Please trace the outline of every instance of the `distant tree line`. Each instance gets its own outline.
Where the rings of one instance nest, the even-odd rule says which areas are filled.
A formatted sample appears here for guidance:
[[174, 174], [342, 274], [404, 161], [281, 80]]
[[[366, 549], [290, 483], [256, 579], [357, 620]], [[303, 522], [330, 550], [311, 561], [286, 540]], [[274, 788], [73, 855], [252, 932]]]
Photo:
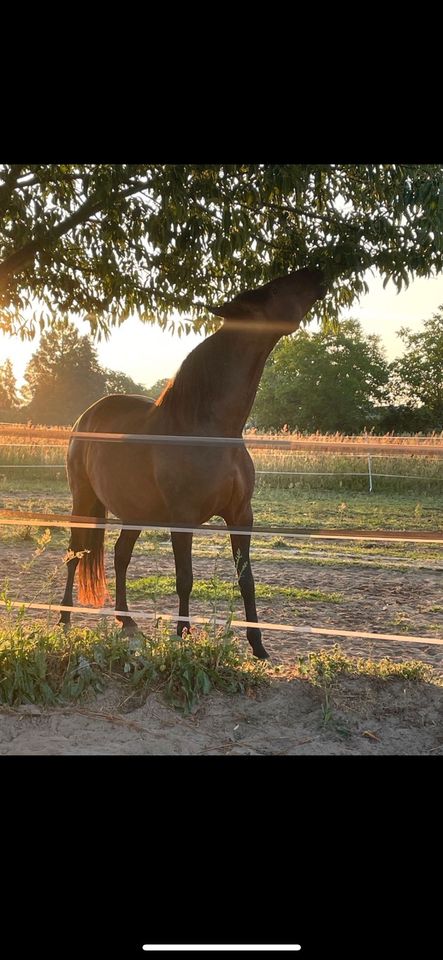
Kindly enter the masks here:
[[89, 336], [80, 334], [76, 326], [67, 320], [61, 318], [47, 331], [43, 333], [38, 348], [27, 365], [22, 390], [18, 390], [11, 361], [7, 359], [0, 367], [0, 421], [69, 425], [74, 423], [83, 410], [102, 396], [113, 393], [139, 394], [156, 397], [167, 381], [160, 381], [150, 390], [123, 372], [106, 369], [100, 366], [95, 348]]
[[[335, 432], [358, 433], [362, 431], [409, 433], [443, 430], [443, 304], [437, 313], [423, 323], [423, 329], [415, 334], [405, 327], [398, 331], [405, 348], [403, 355], [389, 364], [379, 337], [364, 334], [360, 323], [352, 318], [342, 322], [336, 331], [326, 330], [313, 334], [304, 329], [278, 343], [267, 362], [248, 424], [262, 430], [280, 430], [285, 427], [303, 432]], [[157, 398], [168, 381], [164, 379], [147, 388], [124, 373], [101, 368], [96, 350], [89, 336], [81, 336], [76, 326], [66, 319], [60, 319], [42, 334], [40, 345], [26, 367], [24, 387], [19, 392], [10, 359], [0, 365], [0, 420], [53, 424], [72, 424], [85, 408], [103, 395], [114, 393], [135, 393]]]

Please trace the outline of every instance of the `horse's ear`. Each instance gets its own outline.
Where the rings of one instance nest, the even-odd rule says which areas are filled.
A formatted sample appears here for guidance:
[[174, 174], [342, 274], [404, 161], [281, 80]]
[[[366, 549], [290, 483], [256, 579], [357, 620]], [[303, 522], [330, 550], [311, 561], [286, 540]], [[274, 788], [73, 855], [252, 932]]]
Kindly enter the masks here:
[[242, 302], [241, 296], [216, 307], [207, 306], [209, 312], [216, 316], [226, 319], [243, 319], [250, 316], [251, 311], [250, 307], [246, 302]]

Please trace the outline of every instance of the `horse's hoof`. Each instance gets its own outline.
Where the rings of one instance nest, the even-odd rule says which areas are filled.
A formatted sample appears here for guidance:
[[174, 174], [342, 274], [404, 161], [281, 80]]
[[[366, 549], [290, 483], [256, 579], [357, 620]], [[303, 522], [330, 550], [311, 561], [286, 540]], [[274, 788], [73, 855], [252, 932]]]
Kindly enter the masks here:
[[125, 636], [130, 636], [141, 633], [140, 629], [135, 621], [131, 620], [128, 622], [123, 623], [116, 619], [116, 624], [121, 626], [121, 634]]
[[270, 656], [262, 644], [261, 645], [256, 647], [253, 651], [253, 656], [261, 660], [269, 660]]

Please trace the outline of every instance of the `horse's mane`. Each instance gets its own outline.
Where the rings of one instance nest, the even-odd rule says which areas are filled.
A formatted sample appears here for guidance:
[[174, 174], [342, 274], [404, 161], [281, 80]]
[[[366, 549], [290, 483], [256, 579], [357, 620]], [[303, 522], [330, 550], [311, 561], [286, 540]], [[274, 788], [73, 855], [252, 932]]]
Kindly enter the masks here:
[[156, 406], [160, 407], [172, 415], [176, 422], [187, 429], [198, 424], [205, 419], [205, 415], [210, 413], [215, 386], [220, 383], [221, 369], [221, 360], [224, 349], [224, 343], [221, 335], [223, 328], [197, 346], [185, 359], [176, 374], [168, 383], [156, 401]]

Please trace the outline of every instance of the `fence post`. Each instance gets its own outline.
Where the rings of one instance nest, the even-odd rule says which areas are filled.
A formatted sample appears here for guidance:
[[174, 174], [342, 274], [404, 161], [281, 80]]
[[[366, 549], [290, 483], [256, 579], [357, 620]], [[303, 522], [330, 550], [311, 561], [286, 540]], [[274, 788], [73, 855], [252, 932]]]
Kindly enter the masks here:
[[371, 455], [368, 455], [368, 467], [369, 487], [369, 493], [373, 493], [372, 474], [372, 470]]

